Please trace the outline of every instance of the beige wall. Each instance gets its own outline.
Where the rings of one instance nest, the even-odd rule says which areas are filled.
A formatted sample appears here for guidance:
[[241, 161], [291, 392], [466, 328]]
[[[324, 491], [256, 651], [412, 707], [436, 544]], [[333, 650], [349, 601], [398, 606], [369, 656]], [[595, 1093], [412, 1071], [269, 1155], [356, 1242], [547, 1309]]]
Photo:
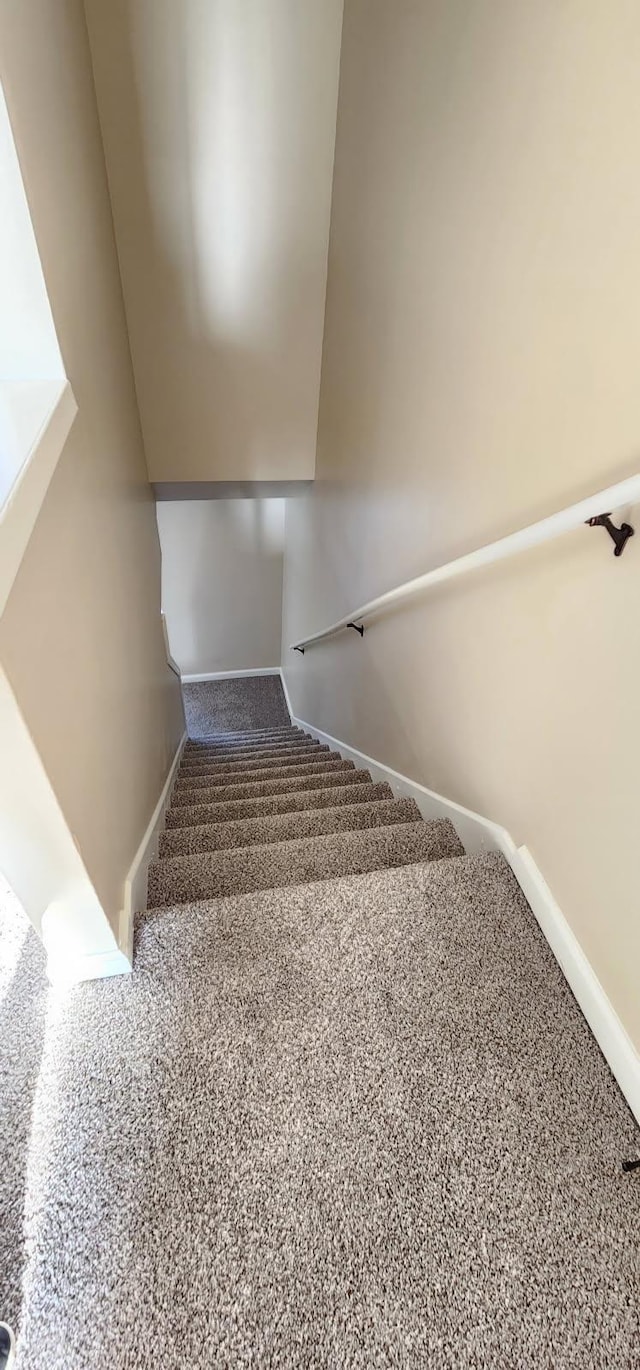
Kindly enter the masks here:
[[121, 907], [124, 878], [154, 807], [183, 728], [178, 684], [166, 667], [160, 621], [160, 557], [153, 503], [148, 486], [135, 399], [82, 2], [75, 0], [5, 0], [0, 9], [0, 69], [63, 360], [80, 409], [50, 487], [0, 625], [0, 657], [96, 891], [114, 927]]
[[314, 468], [342, 7], [342, 0], [146, 0], [87, 0], [86, 5], [147, 460], [152, 480], [269, 480], [311, 477]]
[[282, 592], [284, 521], [284, 501], [280, 499], [240, 499], [232, 500], [161, 501], [156, 508], [162, 555], [162, 605], [166, 618], [171, 653], [184, 675], [273, 667], [279, 665], [282, 624]]
[[[4, 95], [0, 86], [0, 381], [51, 378], [61, 378], [64, 374], [36, 245]], [[4, 459], [4, 440], [0, 445], [0, 468]]]
[[640, 179], [638, 172], [640, 9], [628, 0], [540, 0], [428, 1], [346, 0], [345, 7], [316, 486], [313, 495], [288, 505], [285, 568], [285, 663], [295, 714], [505, 826], [532, 852], [629, 1033], [640, 1047], [637, 824], [640, 810], [640, 536], [617, 563], [604, 533], [589, 530], [437, 592], [378, 621], [360, 642], [352, 633], [293, 657], [286, 645], [392, 585], [638, 470], [640, 439]]

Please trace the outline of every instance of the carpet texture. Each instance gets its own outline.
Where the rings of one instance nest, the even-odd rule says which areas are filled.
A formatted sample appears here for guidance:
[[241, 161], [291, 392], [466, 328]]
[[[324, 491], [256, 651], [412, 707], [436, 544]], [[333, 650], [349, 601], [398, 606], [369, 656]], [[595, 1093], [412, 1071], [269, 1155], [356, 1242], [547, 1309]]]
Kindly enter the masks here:
[[151, 864], [149, 871], [148, 907], [200, 900], [204, 898], [288, 885], [442, 858], [460, 854], [463, 849], [448, 819], [426, 823], [419, 817], [417, 821], [319, 835], [254, 846], [163, 858]]
[[192, 773], [196, 774], [202, 770], [221, 768], [229, 763], [233, 765], [242, 762], [250, 761], [254, 763], [298, 756], [303, 759], [314, 756], [319, 759], [330, 751], [328, 746], [322, 746], [316, 742], [276, 743], [272, 747], [257, 750], [247, 749], [232, 751], [217, 752], [210, 756], [189, 757], [183, 761], [181, 769], [183, 775]]
[[166, 817], [167, 831], [173, 827], [182, 827], [187, 823], [197, 824], [216, 823], [263, 815], [299, 811], [312, 808], [333, 807], [342, 803], [350, 806], [358, 802], [368, 802], [392, 797], [391, 787], [385, 782], [371, 783], [359, 772], [353, 771], [345, 777], [349, 784], [307, 789], [285, 790], [278, 794], [193, 806], [168, 811]]
[[340, 759], [340, 754], [317, 744], [303, 745], [301, 744], [271, 751], [262, 751], [252, 754], [247, 753], [218, 755], [214, 757], [185, 762], [181, 767], [180, 785], [195, 781], [199, 782], [208, 776], [215, 777], [221, 775], [236, 774], [263, 769], [270, 770], [305, 764], [312, 762], [320, 763], [325, 761]]
[[191, 765], [186, 769], [181, 769], [175, 788], [174, 795], [193, 788], [223, 784], [228, 780], [234, 782], [274, 778], [288, 778], [291, 767], [294, 779], [296, 774], [315, 773], [317, 768], [324, 769], [339, 762], [341, 769], [351, 769], [354, 763], [346, 761], [335, 751], [320, 752], [315, 748], [291, 755], [267, 758], [213, 761], [207, 764], [201, 763], [195, 768]]
[[308, 740], [308, 736], [297, 726], [289, 725], [273, 729], [243, 731], [236, 733], [217, 733], [204, 736], [197, 740], [192, 738], [187, 741], [185, 747], [185, 758], [192, 754], [206, 753], [212, 750], [233, 748], [237, 746], [247, 748], [269, 745], [283, 741]]
[[36, 1156], [27, 1216], [30, 1252], [19, 1370], [149, 1370], [153, 1367], [398, 1367], [611, 1369], [637, 1365], [640, 1342], [639, 1185], [620, 1171], [620, 1160], [637, 1142], [635, 1125], [502, 857], [487, 856], [444, 861], [161, 911], [138, 922], [135, 976], [82, 986], [66, 996], [51, 1019], [34, 1137]]
[[0, 1319], [17, 1329], [21, 1318], [22, 1281], [26, 1259], [24, 1220], [32, 1113], [44, 1041], [47, 991], [44, 948], [6, 883], [0, 877]]
[[49, 994], [43, 1047], [42, 954], [29, 942], [4, 999], [3, 1084], [10, 1101], [9, 1161], [0, 1178], [9, 1225], [1, 1317], [23, 1298], [17, 1370], [156, 1370], [157, 1366], [267, 1370], [423, 1370], [619, 1370], [640, 1365], [640, 1176], [623, 1174], [620, 1161], [636, 1152], [639, 1132], [505, 861], [499, 856], [466, 857], [449, 821], [424, 822], [416, 805], [290, 726], [269, 680], [233, 682], [233, 691], [197, 686], [190, 726], [201, 734], [186, 747], [149, 878], [148, 907], [137, 919], [134, 974]]
[[182, 685], [188, 734], [194, 739], [210, 733], [286, 727], [290, 722], [280, 676], [271, 676], [239, 678]]
[[413, 800], [408, 798], [306, 810], [206, 825], [199, 825], [169, 830], [160, 835], [160, 857], [258, 845], [304, 837], [308, 838], [335, 832], [361, 829], [420, 820], [420, 811]]
[[192, 759], [212, 753], [239, 750], [251, 750], [283, 744], [310, 741], [307, 735], [297, 728], [290, 727], [262, 732], [244, 732], [236, 734], [217, 734], [203, 737], [197, 740], [191, 739], [187, 740], [184, 752], [185, 759]]
[[298, 767], [284, 776], [234, 783], [229, 782], [182, 791], [177, 794], [167, 815], [167, 825], [172, 826], [177, 819], [181, 824], [185, 821], [178, 810], [196, 806], [209, 805], [241, 799], [248, 799], [285, 794], [293, 788], [297, 791], [304, 790], [322, 789], [333, 786], [342, 787], [352, 784], [368, 784], [372, 781], [368, 772], [354, 770], [352, 762], [337, 762], [318, 768], [303, 769], [303, 774]]

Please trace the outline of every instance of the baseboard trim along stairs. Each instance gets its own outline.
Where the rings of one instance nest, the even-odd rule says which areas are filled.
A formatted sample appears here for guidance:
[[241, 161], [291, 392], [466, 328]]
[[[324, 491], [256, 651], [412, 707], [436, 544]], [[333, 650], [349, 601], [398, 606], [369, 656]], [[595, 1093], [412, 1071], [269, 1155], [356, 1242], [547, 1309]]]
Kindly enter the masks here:
[[[180, 740], [159, 798], [125, 880], [123, 907], [120, 917], [118, 942], [121, 952], [131, 968], [133, 960], [134, 923], [135, 913], [146, 905], [149, 866], [157, 851], [159, 836], [164, 824], [173, 786], [187, 739], [186, 729]], [[104, 971], [106, 975], [114, 972]]]
[[258, 667], [227, 671], [219, 671], [181, 674], [181, 680], [184, 684], [201, 683], [222, 680], [227, 680], [276, 675], [281, 675], [281, 667]]

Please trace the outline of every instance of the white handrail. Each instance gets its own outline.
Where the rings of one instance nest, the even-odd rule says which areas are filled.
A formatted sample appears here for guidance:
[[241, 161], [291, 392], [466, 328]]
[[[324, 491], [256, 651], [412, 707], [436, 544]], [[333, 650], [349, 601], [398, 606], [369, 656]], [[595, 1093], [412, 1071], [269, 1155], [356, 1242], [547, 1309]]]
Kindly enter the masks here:
[[300, 649], [326, 638], [355, 623], [359, 624], [374, 613], [441, 583], [471, 571], [505, 559], [512, 555], [556, 538], [584, 524], [591, 518], [640, 502], [640, 475], [635, 475], [527, 527], [455, 559], [378, 596], [320, 631], [298, 640], [290, 645], [290, 650]]

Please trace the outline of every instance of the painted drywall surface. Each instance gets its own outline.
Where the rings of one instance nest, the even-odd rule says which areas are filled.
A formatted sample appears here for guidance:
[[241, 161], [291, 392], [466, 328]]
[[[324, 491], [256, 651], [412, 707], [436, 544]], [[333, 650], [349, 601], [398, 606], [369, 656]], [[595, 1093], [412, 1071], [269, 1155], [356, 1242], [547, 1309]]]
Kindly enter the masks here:
[[0, 7], [0, 69], [61, 352], [79, 410], [46, 497], [0, 624], [0, 659], [99, 899], [116, 929], [126, 873], [156, 803], [183, 728], [179, 685], [166, 665], [160, 620], [160, 557], [153, 503], [147, 481], [135, 398], [82, 0], [34, 0]]
[[527, 843], [631, 1037], [640, 1046], [637, 824], [639, 808], [640, 535], [617, 562], [604, 532], [590, 529], [440, 591], [378, 620], [361, 640], [352, 632], [295, 656], [287, 645], [387, 588], [638, 470], [640, 449], [640, 259], [640, 181], [636, 173], [640, 94], [634, 58], [640, 48], [640, 13], [636, 6], [489, 0], [471, 8], [461, 0], [387, 6], [378, 0], [346, 0], [315, 493], [286, 507], [284, 657], [294, 713], [427, 785], [505, 825], [518, 843]]
[[24, 189], [4, 94], [0, 84], [0, 379], [5, 381], [50, 380], [64, 378], [64, 373]]
[[269, 480], [313, 477], [314, 469], [342, 8], [338, 0], [116, 0], [88, 0], [86, 5], [135, 374], [151, 480]]
[[166, 619], [171, 652], [183, 674], [273, 667], [279, 664], [282, 621], [282, 584], [284, 529], [284, 501], [277, 499], [236, 500], [164, 501], [156, 505], [162, 556], [162, 604]]

